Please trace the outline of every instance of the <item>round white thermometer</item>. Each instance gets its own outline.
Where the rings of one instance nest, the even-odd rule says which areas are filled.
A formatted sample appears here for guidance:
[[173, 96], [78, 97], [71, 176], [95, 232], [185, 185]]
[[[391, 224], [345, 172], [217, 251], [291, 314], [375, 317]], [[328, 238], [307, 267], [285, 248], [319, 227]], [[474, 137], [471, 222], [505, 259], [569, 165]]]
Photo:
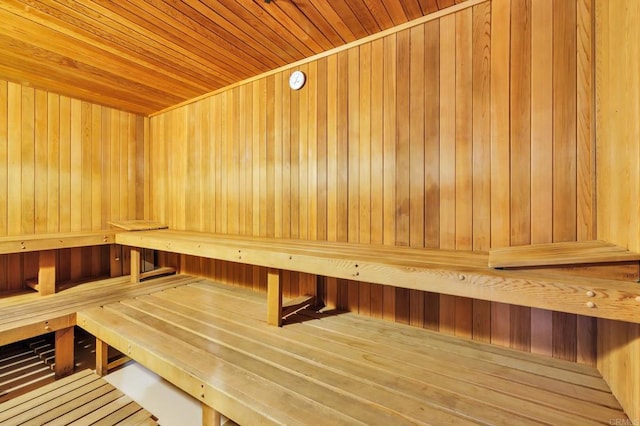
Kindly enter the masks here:
[[298, 90], [302, 88], [305, 84], [306, 78], [305, 74], [301, 71], [297, 70], [290, 74], [289, 83], [290, 87], [294, 90]]

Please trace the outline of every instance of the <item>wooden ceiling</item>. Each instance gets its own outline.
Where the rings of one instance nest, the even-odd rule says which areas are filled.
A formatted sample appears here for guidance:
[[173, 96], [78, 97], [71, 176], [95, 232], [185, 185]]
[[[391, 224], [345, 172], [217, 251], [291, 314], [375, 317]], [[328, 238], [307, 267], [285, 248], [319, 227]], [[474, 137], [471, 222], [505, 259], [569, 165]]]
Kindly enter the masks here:
[[0, 8], [0, 78], [115, 108], [146, 115], [259, 74], [317, 54], [450, 6], [461, 0], [236, 0], [1, 0]]

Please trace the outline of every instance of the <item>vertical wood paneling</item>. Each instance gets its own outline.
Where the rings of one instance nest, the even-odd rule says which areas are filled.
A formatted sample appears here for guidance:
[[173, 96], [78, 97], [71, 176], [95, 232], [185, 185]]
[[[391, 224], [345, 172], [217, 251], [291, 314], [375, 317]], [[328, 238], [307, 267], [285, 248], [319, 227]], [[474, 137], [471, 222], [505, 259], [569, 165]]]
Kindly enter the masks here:
[[[588, 188], [579, 196], [576, 139], [579, 111], [584, 111], [576, 80], [577, 32], [560, 26], [563, 19], [577, 21], [576, 5], [559, 5], [551, 1], [493, 0], [297, 67], [307, 74], [308, 82], [299, 92], [288, 89], [288, 70], [216, 94], [194, 110], [185, 107], [150, 118], [151, 216], [175, 226], [180, 209], [192, 211], [179, 202], [182, 196], [203, 214], [186, 216], [186, 229], [201, 229], [209, 221], [211, 231], [308, 239], [480, 251], [494, 247], [577, 238], [576, 227], [593, 227], [586, 209], [580, 220], [575, 205], [588, 203]], [[590, 324], [570, 315], [364, 283], [320, 278], [321, 292], [327, 305], [522, 349], [592, 363]], [[265, 270], [220, 262], [190, 263], [190, 267], [234, 285], [248, 285], [257, 290], [264, 279]], [[312, 290], [317, 278], [292, 273], [284, 275], [283, 288], [290, 297]], [[208, 150], [211, 161], [193, 164], [206, 170], [188, 172], [176, 166], [191, 155], [172, 146], [178, 140], [202, 153]], [[211, 131], [199, 142], [188, 140], [199, 136], [184, 131], [182, 122], [198, 125], [199, 117], [211, 117]], [[585, 55], [580, 63], [585, 74], [592, 57]], [[580, 125], [590, 129], [590, 115], [584, 115]], [[582, 172], [586, 180], [593, 171], [587, 167]], [[590, 44], [589, 36], [582, 33], [583, 43]], [[210, 198], [211, 209], [200, 206]], [[191, 198], [189, 192], [207, 191]], [[586, 143], [581, 155], [590, 155]], [[569, 205], [566, 212], [562, 193]], [[569, 167], [562, 167], [558, 155]]]
[[[634, 251], [640, 251], [640, 44], [630, 41], [640, 39], [640, 3], [632, 0], [613, 1], [597, 0], [593, 3], [586, 1], [579, 2], [578, 13], [580, 25], [586, 27], [583, 16], [591, 4], [595, 4], [595, 53], [596, 63], [597, 179], [597, 236]], [[640, 325], [597, 319], [597, 366], [634, 425], [640, 421]], [[577, 99], [584, 101], [589, 80], [583, 63], [588, 54], [585, 41], [589, 28], [579, 28], [578, 78], [580, 83]], [[587, 108], [579, 102], [579, 124], [578, 143], [583, 147], [587, 134], [586, 119]], [[582, 169], [586, 159], [583, 154], [579, 164]]]
[[[107, 221], [113, 219], [127, 219], [136, 214], [134, 193], [138, 182], [136, 168], [143, 167], [135, 162], [137, 139], [143, 137], [144, 127], [138, 126], [145, 121], [140, 117], [0, 80], [0, 236], [108, 228]], [[62, 250], [58, 254], [58, 281], [108, 274], [108, 247]], [[0, 291], [23, 288], [25, 279], [36, 277], [37, 269], [37, 253], [0, 256]], [[128, 169], [113, 173], [107, 163], [125, 161]], [[109, 191], [115, 187], [124, 186], [127, 198], [122, 202], [119, 190], [112, 199]], [[123, 127], [123, 136], [113, 139], [112, 129]], [[128, 205], [120, 212], [120, 206], [123, 202]], [[116, 214], [112, 209], [115, 203]]]

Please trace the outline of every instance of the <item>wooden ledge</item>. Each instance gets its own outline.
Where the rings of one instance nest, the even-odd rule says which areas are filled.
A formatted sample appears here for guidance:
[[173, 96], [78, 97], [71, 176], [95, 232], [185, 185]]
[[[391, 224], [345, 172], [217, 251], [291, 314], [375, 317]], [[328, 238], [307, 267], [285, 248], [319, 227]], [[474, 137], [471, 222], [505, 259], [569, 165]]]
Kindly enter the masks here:
[[492, 268], [504, 268], [527, 267], [605, 263], [635, 261], [640, 261], [640, 254], [604, 241], [595, 240], [591, 241], [569, 242], [530, 245], [500, 248], [490, 250], [488, 266]]
[[[270, 285], [273, 289], [271, 304], [279, 314], [282, 310], [281, 287], [278, 283], [278, 270], [298, 271], [317, 275], [465, 297], [636, 323], [640, 323], [640, 284], [609, 279], [576, 277], [556, 272], [529, 270], [497, 270], [487, 267], [488, 255], [481, 253], [448, 251], [310, 241], [239, 237], [206, 233], [167, 230], [119, 233], [116, 238], [117, 243], [139, 248], [145, 248], [266, 267], [270, 269]], [[268, 323], [278, 324], [282, 317], [274, 314]]]
[[4, 254], [29, 252], [91, 246], [111, 244], [115, 243], [115, 235], [121, 231], [111, 229], [109, 230], [81, 231], [75, 232], [65, 232], [46, 234], [38, 234], [20, 235], [0, 237], [0, 254]]

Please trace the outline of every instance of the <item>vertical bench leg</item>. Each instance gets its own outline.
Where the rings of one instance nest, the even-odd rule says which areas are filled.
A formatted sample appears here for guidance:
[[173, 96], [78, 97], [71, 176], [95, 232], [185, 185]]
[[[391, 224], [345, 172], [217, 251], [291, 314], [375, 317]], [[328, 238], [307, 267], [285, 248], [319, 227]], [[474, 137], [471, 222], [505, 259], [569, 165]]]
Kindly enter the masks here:
[[70, 327], [63, 329], [55, 331], [55, 377], [60, 378], [72, 373], [74, 369], [74, 327]]
[[202, 426], [221, 426], [221, 414], [214, 409], [209, 406], [205, 404], [202, 404]]
[[101, 340], [96, 338], [96, 374], [99, 376], [105, 376], [108, 372], [108, 344]]
[[117, 244], [111, 244], [110, 249], [110, 277], [118, 277], [123, 275], [122, 264], [121, 260], [122, 254], [122, 246]]
[[38, 283], [38, 289], [41, 295], [48, 295], [56, 292], [56, 254], [55, 250], [48, 250], [39, 252], [39, 267], [37, 285]]
[[267, 272], [267, 322], [269, 325], [282, 326], [282, 286], [280, 276], [280, 270], [270, 268]]
[[141, 253], [141, 249], [136, 247], [131, 247], [130, 258], [131, 256], [131, 283], [140, 283], [140, 275]]

